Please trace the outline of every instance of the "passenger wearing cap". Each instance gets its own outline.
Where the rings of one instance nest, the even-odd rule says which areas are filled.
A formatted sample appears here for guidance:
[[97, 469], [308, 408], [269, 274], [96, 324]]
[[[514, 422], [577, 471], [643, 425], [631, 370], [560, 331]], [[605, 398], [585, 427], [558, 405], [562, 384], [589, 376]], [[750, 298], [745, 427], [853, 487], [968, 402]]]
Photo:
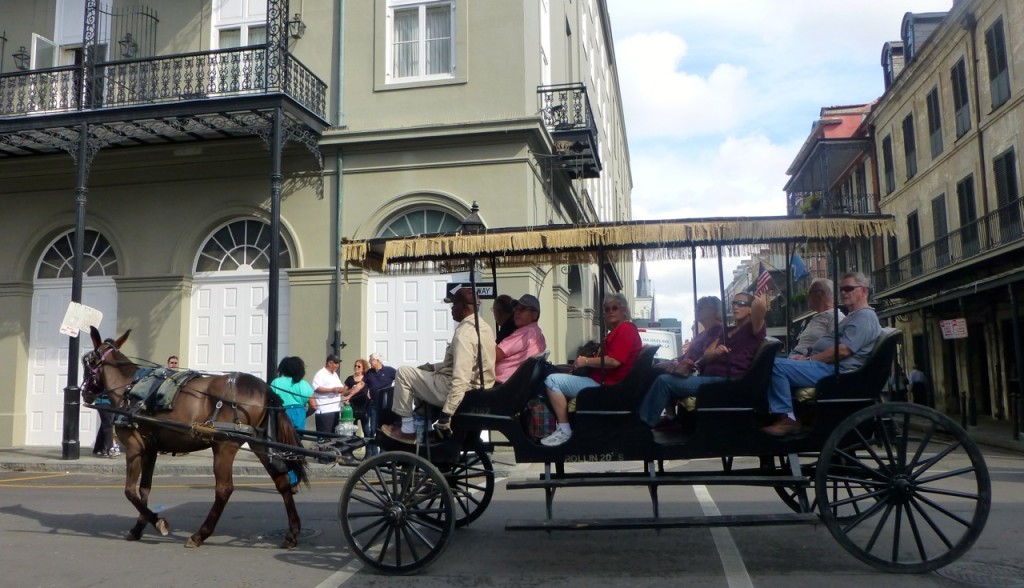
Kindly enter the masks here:
[[546, 349], [546, 343], [545, 338], [538, 324], [540, 312], [539, 300], [533, 295], [525, 294], [517, 302], [513, 308], [513, 317], [516, 329], [497, 345], [495, 355], [495, 378], [498, 383], [502, 383], [508, 380], [511, 376], [527, 358], [543, 353]]
[[[475, 312], [480, 302], [470, 288], [462, 288], [444, 300], [452, 305], [451, 312], [453, 320], [458, 322], [453, 338], [447, 349], [443, 362], [418, 367], [406, 366], [399, 367], [394, 382], [393, 412], [402, 418], [401, 425], [383, 425], [380, 430], [386, 435], [402, 442], [415, 443], [415, 431], [413, 423], [413, 398], [442, 408], [442, 413], [432, 427], [442, 436], [450, 432], [450, 418], [455, 413], [467, 391], [474, 389], [489, 388], [494, 385], [495, 363], [495, 338], [493, 330], [486, 321], [477, 321]], [[483, 380], [478, 367], [478, 356], [482, 362]]]

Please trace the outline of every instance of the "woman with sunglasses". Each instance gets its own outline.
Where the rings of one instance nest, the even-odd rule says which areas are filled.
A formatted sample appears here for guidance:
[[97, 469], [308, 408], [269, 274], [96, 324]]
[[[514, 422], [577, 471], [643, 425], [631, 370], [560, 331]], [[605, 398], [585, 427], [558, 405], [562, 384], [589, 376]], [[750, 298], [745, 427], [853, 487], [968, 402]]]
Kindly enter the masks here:
[[671, 372], [657, 377], [645, 396], [638, 410], [641, 420], [652, 427], [658, 426], [663, 410], [670, 399], [678, 400], [697, 395], [700, 385], [739, 377], [749, 369], [759, 346], [766, 336], [765, 316], [767, 311], [765, 296], [743, 292], [735, 295], [731, 303], [735, 325], [727, 331], [724, 338], [710, 343], [704, 351], [699, 375], [684, 377]]
[[577, 396], [581, 390], [601, 385], [612, 385], [624, 379], [635, 363], [642, 347], [638, 329], [632, 322], [626, 297], [620, 293], [612, 293], [605, 296], [603, 307], [605, 326], [610, 330], [604, 341], [601, 354], [595, 357], [578, 356], [573, 364], [575, 368], [589, 368], [590, 377], [570, 374], [551, 374], [545, 380], [548, 398], [558, 423], [555, 432], [541, 439], [541, 444], [550, 447], [564, 444], [572, 437], [572, 430], [568, 420], [568, 400]]

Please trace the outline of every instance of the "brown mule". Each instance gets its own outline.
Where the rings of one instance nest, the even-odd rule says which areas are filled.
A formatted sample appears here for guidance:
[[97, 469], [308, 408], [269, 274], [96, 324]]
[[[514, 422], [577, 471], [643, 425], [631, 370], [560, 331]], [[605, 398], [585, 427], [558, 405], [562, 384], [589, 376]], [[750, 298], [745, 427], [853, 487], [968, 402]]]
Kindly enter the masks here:
[[[211, 535], [233, 491], [233, 461], [243, 442], [221, 436], [196, 434], [194, 425], [200, 425], [199, 430], [209, 432], [218, 430], [208, 425], [211, 418], [217, 423], [255, 427], [265, 433], [268, 427], [276, 429], [275, 441], [300, 446], [297, 435], [278, 398], [263, 380], [248, 374], [233, 373], [226, 375], [197, 377], [178, 389], [172, 410], [152, 413], [138, 412], [143, 417], [132, 419], [131, 426], [117, 426], [116, 431], [126, 463], [125, 495], [139, 513], [138, 520], [125, 539], [138, 540], [147, 524], [151, 524], [163, 535], [170, 533], [167, 521], [148, 508], [148, 501], [158, 452], [193, 452], [212, 447], [215, 482], [215, 500], [202, 526], [186, 541], [186, 547], [198, 547]], [[127, 390], [136, 383], [139, 367], [119, 351], [131, 331], [126, 332], [117, 340], [103, 340], [95, 326], [89, 330], [94, 349], [83, 356], [84, 377], [82, 399], [90, 405], [99, 394], [108, 393], [113, 408], [128, 409]], [[270, 474], [285, 503], [289, 528], [281, 547], [292, 548], [297, 545], [301, 524], [295, 505], [288, 472], [293, 471], [301, 482], [308, 484], [305, 459], [274, 459], [269, 449], [257, 441], [249, 445]]]

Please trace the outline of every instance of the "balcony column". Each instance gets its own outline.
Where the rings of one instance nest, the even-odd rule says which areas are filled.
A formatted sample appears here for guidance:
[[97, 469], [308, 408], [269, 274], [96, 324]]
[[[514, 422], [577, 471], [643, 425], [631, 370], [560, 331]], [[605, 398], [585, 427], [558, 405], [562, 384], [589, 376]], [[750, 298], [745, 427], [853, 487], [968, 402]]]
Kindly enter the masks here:
[[[89, 162], [89, 144], [88, 124], [80, 124], [76, 162], [75, 220], [71, 302], [81, 303], [83, 284], [83, 259], [85, 219], [87, 196], [87, 178]], [[69, 338], [67, 378], [64, 390], [64, 409], [62, 427], [62, 460], [77, 460], [80, 456], [79, 425], [80, 417], [80, 389], [78, 385], [78, 370], [80, 347], [80, 336]]]
[[1021, 339], [1021, 326], [1018, 305], [1013, 284], [1008, 284], [1008, 290], [1012, 321], [1014, 355], [1016, 368], [1017, 384], [1015, 393], [1011, 393], [1011, 409], [1014, 440], [1019, 440], [1024, 419], [1021, 413], [1024, 408], [1024, 350]]
[[280, 257], [280, 228], [282, 171], [283, 131], [283, 113], [280, 106], [274, 109], [271, 137], [271, 171], [270, 222], [271, 240], [270, 249], [268, 293], [267, 364], [267, 381], [275, 378], [278, 360], [279, 308]]
[[[972, 427], [977, 426], [977, 420], [975, 404], [975, 400], [972, 387], [971, 370], [971, 361], [972, 357], [969, 333], [970, 329], [968, 327], [968, 337], [963, 340], [964, 358], [964, 373], [966, 401], [965, 416], [967, 425]], [[966, 320], [967, 315], [965, 306], [964, 299], [960, 297], [959, 302], [960, 315]]]

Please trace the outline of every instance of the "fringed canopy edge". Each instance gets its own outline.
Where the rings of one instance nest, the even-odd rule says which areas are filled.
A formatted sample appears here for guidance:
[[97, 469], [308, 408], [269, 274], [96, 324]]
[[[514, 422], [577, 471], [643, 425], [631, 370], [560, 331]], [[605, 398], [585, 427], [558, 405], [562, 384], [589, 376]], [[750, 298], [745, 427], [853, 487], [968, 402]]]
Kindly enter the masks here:
[[801, 217], [746, 217], [605, 223], [586, 226], [562, 225], [486, 230], [479, 233], [448, 233], [399, 238], [352, 241], [344, 240], [341, 245], [341, 258], [345, 268], [352, 266], [383, 272], [443, 271], [460, 269], [471, 258], [494, 260], [501, 268], [548, 264], [596, 263], [600, 254], [606, 261], [631, 260], [634, 252], [642, 250], [647, 261], [691, 258], [695, 255], [705, 257], [721, 255], [737, 256], [753, 252], [760, 246], [787, 243], [802, 244], [806, 252], [820, 249], [830, 242], [842, 239], [859, 239], [894, 234], [892, 216], [873, 216]]

